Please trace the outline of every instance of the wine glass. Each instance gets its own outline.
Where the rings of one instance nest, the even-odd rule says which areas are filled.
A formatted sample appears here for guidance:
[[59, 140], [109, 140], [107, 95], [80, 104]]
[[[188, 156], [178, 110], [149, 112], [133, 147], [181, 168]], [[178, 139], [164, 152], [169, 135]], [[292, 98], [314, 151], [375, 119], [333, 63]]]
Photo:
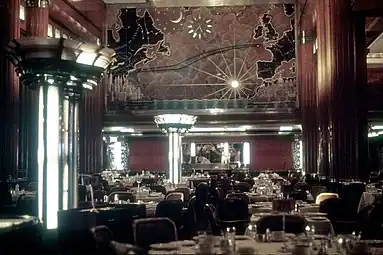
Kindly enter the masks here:
[[139, 195], [140, 191], [140, 185], [142, 182], [142, 175], [137, 174], [136, 180], [137, 184], [137, 192]]

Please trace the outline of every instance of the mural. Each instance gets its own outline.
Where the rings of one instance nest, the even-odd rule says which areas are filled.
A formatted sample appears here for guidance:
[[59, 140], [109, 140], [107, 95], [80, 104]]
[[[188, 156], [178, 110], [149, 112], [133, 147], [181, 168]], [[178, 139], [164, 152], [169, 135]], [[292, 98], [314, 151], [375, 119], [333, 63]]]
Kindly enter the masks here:
[[191, 157], [191, 149], [190, 144], [183, 143], [182, 145], [183, 163], [203, 164], [220, 163], [234, 163], [241, 162], [241, 155], [243, 152], [243, 143], [228, 144], [228, 153], [229, 154], [225, 155], [224, 147], [224, 143], [216, 143], [211, 142], [207, 143], [197, 143], [195, 149], [195, 157]]
[[246, 106], [251, 105], [272, 104], [273, 107], [285, 107], [289, 103], [294, 106], [297, 98], [295, 64], [294, 5], [255, 5], [254, 6], [220, 7], [147, 8], [127, 9], [109, 7], [107, 18], [109, 46], [116, 50], [118, 62], [110, 76], [107, 98], [108, 108], [112, 110], [120, 108], [131, 102], [151, 102], [161, 100], [181, 100], [246, 101]]

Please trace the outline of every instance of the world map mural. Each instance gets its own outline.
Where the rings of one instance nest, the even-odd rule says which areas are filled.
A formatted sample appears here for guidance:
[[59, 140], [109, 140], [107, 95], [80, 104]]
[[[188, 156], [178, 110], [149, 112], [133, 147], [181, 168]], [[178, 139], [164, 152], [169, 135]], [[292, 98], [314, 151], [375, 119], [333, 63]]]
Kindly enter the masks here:
[[245, 101], [247, 105], [266, 105], [274, 108], [295, 106], [297, 98], [295, 63], [295, 22], [293, 5], [256, 5], [252, 6], [226, 7], [124, 8], [108, 7], [108, 46], [114, 48], [117, 54], [117, 63], [110, 74], [107, 95], [107, 105], [110, 110], [123, 108], [133, 102], [148, 102], [166, 100], [185, 100]]

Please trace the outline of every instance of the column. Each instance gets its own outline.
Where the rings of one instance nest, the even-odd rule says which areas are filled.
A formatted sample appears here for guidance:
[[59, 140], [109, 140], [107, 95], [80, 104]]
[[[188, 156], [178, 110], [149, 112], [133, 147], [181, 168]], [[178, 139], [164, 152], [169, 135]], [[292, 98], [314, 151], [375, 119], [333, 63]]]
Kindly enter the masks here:
[[180, 183], [181, 182], [182, 172], [181, 156], [182, 150], [182, 139], [180, 133], [176, 132], [170, 132], [168, 133], [169, 145], [169, 158], [168, 156], [169, 164], [169, 179], [171, 183], [176, 184]]
[[302, 123], [302, 148], [301, 148], [303, 155], [302, 170], [308, 173], [316, 173], [318, 168], [317, 166], [318, 150], [318, 136], [317, 113], [317, 107], [316, 103], [317, 99], [316, 72], [316, 57], [314, 53], [315, 49], [315, 30], [313, 22], [314, 18], [314, 13], [315, 1], [310, 0], [299, 5], [299, 14], [298, 35], [298, 72], [300, 103]]
[[[103, 171], [102, 152], [102, 135], [104, 112], [104, 90], [102, 85], [99, 85], [92, 91], [85, 93], [84, 99], [80, 105], [80, 116], [81, 114], [80, 121], [81, 130], [80, 139], [80, 150], [81, 154], [80, 163], [80, 173], [91, 173]], [[102, 84], [105, 81], [101, 81]]]
[[0, 2], [0, 14], [2, 18], [0, 25], [0, 43], [1, 47], [0, 54], [0, 86], [1, 90], [0, 97], [1, 104], [0, 109], [0, 178], [9, 175], [17, 178], [18, 162], [17, 154], [18, 152], [18, 120], [19, 116], [18, 112], [19, 102], [19, 77], [14, 73], [14, 68], [6, 58], [3, 48], [10, 40], [20, 37], [20, 21], [19, 17], [20, 7], [20, 0], [6, 0]]
[[[38, 92], [29, 88], [24, 86], [20, 86], [20, 96], [22, 104], [20, 108], [20, 138], [19, 145], [20, 149], [19, 154], [19, 161], [20, 169], [26, 171], [28, 179], [33, 180], [37, 180], [37, 149], [38, 145], [37, 134], [37, 123], [36, 123], [38, 111]], [[32, 36], [47, 37], [49, 18], [49, 2], [46, 0], [28, 0], [26, 3], [26, 21], [28, 34]]]
[[27, 0], [26, 2], [27, 6], [26, 13], [26, 18], [27, 30], [31, 37], [32, 36], [47, 36], [49, 19], [49, 1], [47, 0]]
[[358, 17], [353, 16], [350, 0], [317, 0], [317, 15], [318, 65], [318, 117], [320, 130], [321, 158], [321, 167], [322, 171], [337, 179], [345, 179], [358, 178], [366, 161], [367, 121], [364, 107], [362, 103], [365, 99], [364, 93], [366, 81], [366, 67], [359, 62], [365, 62], [365, 46], [357, 36], [364, 36], [361, 31], [362, 23]]

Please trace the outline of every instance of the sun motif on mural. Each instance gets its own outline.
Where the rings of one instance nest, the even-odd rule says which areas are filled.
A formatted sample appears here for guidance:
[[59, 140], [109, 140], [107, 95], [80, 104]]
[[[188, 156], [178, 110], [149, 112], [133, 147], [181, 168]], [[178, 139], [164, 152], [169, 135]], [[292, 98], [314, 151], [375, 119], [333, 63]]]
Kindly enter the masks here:
[[193, 39], [194, 38], [202, 39], [204, 37], [206, 37], [206, 35], [212, 33], [212, 27], [213, 27], [211, 23], [212, 20], [208, 18], [205, 18], [200, 15], [196, 16], [198, 17], [193, 16], [193, 19], [189, 21], [188, 22], [187, 29], [188, 27], [188, 33], [192, 35]]

